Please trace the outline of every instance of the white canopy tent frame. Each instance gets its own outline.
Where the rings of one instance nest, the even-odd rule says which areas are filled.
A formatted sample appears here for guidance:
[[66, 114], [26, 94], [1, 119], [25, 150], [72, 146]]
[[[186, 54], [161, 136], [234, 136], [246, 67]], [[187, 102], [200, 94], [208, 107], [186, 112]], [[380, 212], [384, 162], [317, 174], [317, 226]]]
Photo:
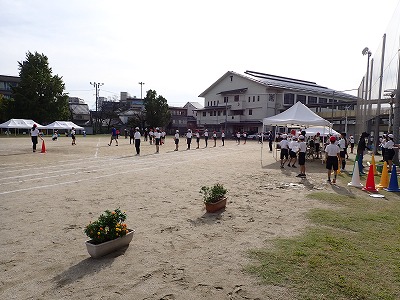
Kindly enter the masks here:
[[[330, 122], [319, 116], [302, 103], [297, 101], [293, 106], [281, 113], [274, 116], [263, 119], [263, 132], [265, 126], [269, 125], [271, 126], [275, 126], [274, 138], [276, 138], [277, 132], [278, 127], [284, 127], [286, 128], [285, 132], [287, 132], [287, 128], [307, 128], [311, 126], [319, 126], [328, 127], [331, 132], [332, 125]], [[263, 136], [262, 134], [261, 153], [261, 166], [262, 164]], [[273, 154], [277, 161], [277, 153]], [[276, 150], [276, 144], [275, 147]]]
[[8, 129], [15, 129], [15, 136], [17, 133], [17, 129], [18, 131], [21, 129], [31, 129], [35, 123], [39, 129], [43, 129], [45, 127], [44, 126], [30, 119], [11, 119], [7, 121], [1, 124], [0, 123], [0, 128], [3, 129], [7, 129], [7, 133], [8, 131]]

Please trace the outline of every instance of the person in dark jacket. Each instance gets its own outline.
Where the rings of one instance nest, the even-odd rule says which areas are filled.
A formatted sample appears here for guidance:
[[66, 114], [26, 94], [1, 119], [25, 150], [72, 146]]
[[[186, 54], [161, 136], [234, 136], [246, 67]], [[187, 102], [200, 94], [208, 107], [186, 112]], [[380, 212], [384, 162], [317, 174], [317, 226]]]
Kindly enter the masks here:
[[360, 174], [365, 174], [365, 172], [363, 170], [363, 164], [362, 164], [364, 152], [364, 151], [369, 148], [367, 147], [365, 139], [368, 138], [369, 134], [367, 132], [363, 132], [360, 137], [360, 139], [357, 146], [357, 153], [359, 170]]

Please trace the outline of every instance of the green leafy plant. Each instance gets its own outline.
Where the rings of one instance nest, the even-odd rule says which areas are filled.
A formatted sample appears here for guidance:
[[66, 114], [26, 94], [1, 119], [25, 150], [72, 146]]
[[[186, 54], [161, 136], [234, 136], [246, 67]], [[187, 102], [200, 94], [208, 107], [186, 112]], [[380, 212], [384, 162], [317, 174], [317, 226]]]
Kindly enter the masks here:
[[200, 193], [203, 194], [203, 199], [204, 203], [214, 203], [219, 201], [224, 198], [228, 190], [224, 188], [222, 184], [217, 183], [210, 187], [205, 186], [201, 186]]
[[84, 232], [91, 240], [90, 242], [94, 244], [100, 244], [123, 236], [129, 233], [127, 226], [124, 222], [126, 219], [126, 213], [122, 212], [119, 208], [112, 211], [107, 210], [102, 214], [101, 214], [97, 220], [88, 224], [85, 228]]

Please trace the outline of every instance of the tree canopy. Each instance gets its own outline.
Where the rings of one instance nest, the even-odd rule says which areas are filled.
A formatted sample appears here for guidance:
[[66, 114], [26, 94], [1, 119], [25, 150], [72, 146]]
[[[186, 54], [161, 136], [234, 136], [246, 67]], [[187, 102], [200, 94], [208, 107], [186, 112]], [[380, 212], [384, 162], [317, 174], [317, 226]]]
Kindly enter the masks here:
[[146, 96], [143, 100], [145, 109], [146, 117], [146, 124], [151, 127], [164, 127], [169, 124], [171, 117], [167, 101], [162, 95], [157, 96], [156, 90], [147, 90]]
[[40, 123], [49, 123], [58, 120], [66, 120], [70, 118], [70, 113], [68, 103], [68, 95], [64, 93], [65, 85], [61, 77], [57, 75], [52, 76], [52, 69], [49, 67], [48, 58], [43, 54], [27, 52], [26, 56], [26, 60], [22, 62], [18, 62], [19, 70], [20, 82], [17, 87], [13, 87], [13, 100], [9, 106], [10, 115], [14, 118], [19, 118], [32, 119]]

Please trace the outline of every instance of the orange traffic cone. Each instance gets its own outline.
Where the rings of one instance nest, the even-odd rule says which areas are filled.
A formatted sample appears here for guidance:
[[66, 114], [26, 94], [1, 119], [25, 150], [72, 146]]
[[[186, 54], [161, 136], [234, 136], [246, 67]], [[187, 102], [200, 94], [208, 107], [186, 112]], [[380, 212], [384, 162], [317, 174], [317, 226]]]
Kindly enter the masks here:
[[46, 153], [46, 149], [44, 140], [43, 139], [42, 144], [41, 153]]
[[369, 170], [365, 187], [361, 190], [369, 191], [370, 192], [377, 192], [375, 185], [373, 169], [373, 165], [370, 165], [370, 166]]
[[380, 182], [376, 187], [377, 188], [387, 188], [389, 184], [389, 178], [388, 173], [387, 162], [385, 161], [383, 165], [382, 174]]

